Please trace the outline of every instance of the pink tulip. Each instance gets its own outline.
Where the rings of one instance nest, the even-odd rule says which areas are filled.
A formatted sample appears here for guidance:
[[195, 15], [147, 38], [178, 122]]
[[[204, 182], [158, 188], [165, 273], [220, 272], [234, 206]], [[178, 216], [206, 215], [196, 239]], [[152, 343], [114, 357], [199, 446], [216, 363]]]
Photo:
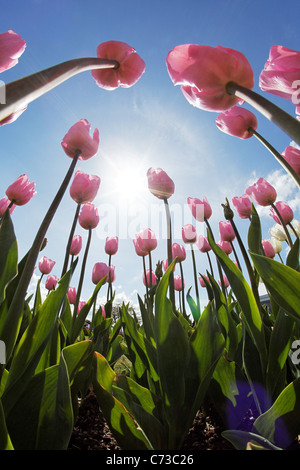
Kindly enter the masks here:
[[[11, 202], [10, 200], [4, 197], [0, 200], [0, 217], [2, 217], [5, 213]], [[14, 204], [10, 207], [9, 212], [11, 215], [12, 213], [16, 207], [16, 205]]]
[[232, 247], [230, 243], [231, 242], [226, 241], [222, 241], [222, 239], [217, 245], [228, 255], [232, 253]]
[[206, 219], [208, 220], [211, 216], [212, 215], [212, 211], [211, 206], [210, 206], [206, 197], [203, 197], [203, 201], [197, 198], [188, 197], [187, 202], [191, 211], [193, 216], [197, 221], [202, 222]]
[[44, 256], [44, 257], [41, 258], [39, 262], [39, 269], [42, 274], [49, 274], [52, 270], [56, 262]]
[[220, 237], [222, 241], [230, 242], [234, 240], [235, 238], [235, 233], [229, 220], [225, 222], [221, 221], [220, 223], [219, 221], [219, 227]]
[[150, 167], [147, 173], [148, 183], [148, 187], [151, 193], [155, 196], [160, 199], [167, 199], [171, 197], [174, 193], [175, 187], [173, 180], [167, 175], [167, 173], [160, 168], [156, 169]]
[[100, 44], [97, 48], [97, 57], [105, 59], [116, 60], [119, 64], [118, 68], [114, 69], [104, 69], [92, 70], [92, 75], [95, 81], [98, 86], [107, 90], [113, 90], [119, 87], [128, 88], [135, 84], [140, 78], [145, 70], [145, 63], [141, 57], [136, 52], [134, 48], [123, 42], [111, 40]]
[[197, 240], [196, 244], [199, 250], [203, 253], [209, 252], [211, 249], [211, 247], [208, 241], [208, 238], [201, 235], [200, 234]]
[[109, 266], [109, 279], [112, 284], [116, 279], [115, 266]]
[[275, 251], [275, 250], [271, 242], [272, 241], [265, 239], [267, 240], [262, 240], [262, 244], [264, 251], [266, 257], [270, 258], [274, 258], [276, 254]]
[[271, 185], [263, 178], [259, 178], [257, 182], [250, 186], [245, 190], [246, 194], [248, 195], [256, 202], [260, 205], [265, 206], [271, 205], [275, 202], [277, 195], [275, 188]]
[[17, 120], [17, 119], [27, 108], [27, 106], [26, 106], [16, 111], [0, 121], [0, 126], [1, 126], [12, 123]]
[[78, 304], [78, 305], [77, 313], [78, 315], [81, 310], [86, 304], [87, 303], [83, 300], [80, 300]]
[[282, 155], [289, 164], [295, 171], [298, 175], [299, 177], [300, 175], [300, 150], [296, 148], [293, 146], [287, 146]]
[[36, 193], [35, 188], [35, 182], [30, 182], [28, 176], [25, 174], [23, 174], [13, 183], [7, 188], [6, 193], [8, 199], [16, 205], [21, 206], [29, 202]]
[[182, 276], [177, 275], [175, 276], [174, 277], [174, 289], [177, 291], [181, 291], [184, 286], [184, 282], [181, 277]]
[[93, 137], [90, 136], [90, 131], [91, 127], [89, 123], [86, 119], [82, 119], [76, 123], [72, 126], [64, 137], [61, 144], [65, 152], [70, 158], [74, 158], [75, 154], [80, 151], [79, 160], [86, 160], [92, 157], [97, 154], [99, 143], [99, 133], [98, 129], [94, 129]]
[[153, 231], [149, 228], [144, 230], [143, 230], [136, 235], [137, 244], [138, 244], [140, 249], [144, 252], [147, 252], [148, 254], [155, 249], [156, 249], [157, 245], [157, 240], [155, 235]]
[[83, 204], [88, 202], [92, 202], [95, 198], [97, 194], [101, 181], [99, 177], [94, 175], [89, 175], [79, 170], [75, 174], [73, 181], [70, 187], [70, 195], [73, 200], [79, 204]]
[[118, 237], [116, 236], [112, 237], [108, 237], [106, 238], [105, 249], [106, 254], [110, 255], [114, 255], [117, 253], [118, 249]]
[[196, 243], [197, 239], [197, 236], [196, 229], [193, 225], [189, 224], [187, 224], [182, 227], [182, 238], [184, 243], [191, 244]]
[[104, 306], [101, 306], [101, 312], [104, 319], [106, 318], [106, 314]]
[[[285, 225], [289, 224], [293, 219], [294, 218], [294, 214], [291, 208], [290, 207], [287, 203], [282, 201], [279, 201], [274, 204], [281, 216]], [[277, 214], [273, 208], [271, 208], [270, 211], [270, 215], [274, 220], [276, 223], [281, 224], [281, 222]]]
[[0, 34], [0, 73], [11, 68], [17, 64], [19, 58], [23, 53], [26, 47], [26, 42], [16, 33], [12, 30], [8, 30], [7, 32]]
[[185, 260], [186, 258], [186, 252], [184, 246], [177, 243], [173, 243], [172, 248], [172, 257], [173, 259], [177, 258], [177, 262], [181, 262]]
[[209, 276], [203, 275], [199, 277], [199, 280], [201, 287], [206, 287], [206, 284], [204, 280], [203, 279], [204, 277], [209, 284], [210, 282], [210, 281], [208, 277]]
[[[163, 266], [164, 270], [164, 271], [168, 271], [167, 270], [169, 266], [168, 259], [166, 259], [162, 261]], [[175, 270], [175, 266], [174, 266], [172, 271], [174, 272]]]
[[48, 291], [53, 290], [54, 290], [57, 284], [58, 280], [57, 276], [49, 274], [46, 280], [45, 285], [45, 286]]
[[262, 90], [273, 94], [292, 101], [294, 95], [296, 90], [293, 85], [300, 78], [300, 52], [289, 49], [283, 46], [276, 45], [271, 47], [269, 57], [259, 78], [259, 85]]
[[82, 237], [79, 235], [75, 235], [72, 240], [70, 250], [70, 255], [75, 256], [77, 256], [80, 252], [82, 248]]
[[[146, 273], [147, 285], [150, 286], [150, 270], [148, 269], [147, 268]], [[156, 277], [154, 272], [152, 270], [152, 286], [156, 285]], [[146, 287], [145, 275], [143, 272], [143, 283]]]
[[[223, 274], [223, 278], [224, 286], [225, 288], [229, 287], [229, 282], [226, 276], [224, 275]], [[218, 280], [219, 285], [221, 286], [221, 282], [222, 281]]]
[[92, 281], [95, 285], [96, 284], [106, 276], [105, 284], [107, 281], [108, 283], [109, 267], [106, 263], [102, 262], [99, 262], [94, 265], [92, 273]]
[[233, 197], [232, 199], [232, 203], [240, 218], [246, 219], [247, 218], [251, 217], [252, 213], [252, 204], [247, 194], [242, 195], [244, 196], [238, 197]]
[[222, 113], [217, 117], [216, 122], [217, 127], [223, 132], [233, 136], [238, 137], [242, 139], [249, 139], [252, 135], [251, 131], [248, 131], [252, 129], [256, 130], [258, 126], [257, 118], [252, 112], [244, 108], [238, 106], [234, 106], [234, 107]]
[[76, 289], [73, 287], [69, 287], [68, 290], [67, 294], [68, 298], [70, 304], [75, 304], [76, 298]]
[[133, 241], [136, 253], [139, 256], [147, 256], [149, 253], [146, 251], [144, 251], [141, 249], [137, 239], [134, 239]]
[[232, 107], [242, 101], [235, 96], [227, 94], [226, 85], [230, 82], [234, 82], [251, 90], [254, 85], [254, 78], [252, 69], [248, 61], [243, 54], [235, 50], [223, 48], [219, 46], [215, 47], [203, 45], [184, 44], [175, 47], [167, 56], [167, 68], [172, 81], [176, 85], [180, 85], [183, 93], [189, 103], [198, 108], [210, 111], [223, 111]]
[[91, 203], [87, 203], [82, 206], [82, 207], [78, 217], [79, 224], [80, 224], [82, 228], [87, 229], [93, 229], [98, 225], [99, 221], [99, 217], [97, 208], [92, 204]]

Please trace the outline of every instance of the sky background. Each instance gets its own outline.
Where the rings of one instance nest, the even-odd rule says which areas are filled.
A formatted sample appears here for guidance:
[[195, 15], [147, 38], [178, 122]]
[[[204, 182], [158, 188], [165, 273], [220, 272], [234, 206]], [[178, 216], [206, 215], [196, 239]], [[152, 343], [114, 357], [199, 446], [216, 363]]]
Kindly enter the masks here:
[[[246, 56], [253, 69], [255, 80], [254, 90], [295, 116], [295, 107], [288, 101], [261, 91], [258, 84], [259, 77], [273, 45], [281, 45], [299, 51], [299, 0], [288, 0], [283, 4], [277, 0], [226, 1], [178, 0], [50, 0], [1, 0], [0, 33], [12, 29], [26, 41], [27, 47], [16, 66], [0, 75], [6, 83], [70, 59], [95, 56], [98, 44], [110, 40], [123, 41], [133, 46], [146, 63], [146, 71], [137, 84], [130, 88], [107, 91], [97, 87], [89, 71], [77, 75], [29, 105], [27, 110], [12, 124], [1, 127], [1, 152], [0, 197], [4, 197], [6, 188], [20, 175], [26, 173], [31, 181], [35, 181], [37, 194], [27, 205], [14, 209], [13, 218], [21, 258], [29, 249], [40, 224], [71, 162], [61, 147], [61, 141], [71, 126], [84, 117], [90, 122], [92, 130], [99, 128], [100, 144], [97, 156], [77, 164], [76, 169], [101, 177], [101, 185], [94, 203], [99, 209], [100, 225], [94, 230], [85, 275], [81, 300], [88, 300], [95, 288], [90, 279], [95, 262], [109, 262], [104, 250], [106, 236], [119, 236], [119, 249], [112, 261], [116, 268], [116, 300], [137, 303], [137, 294], [144, 295], [145, 289], [142, 282], [142, 259], [135, 254], [132, 238], [140, 229], [151, 227], [157, 235], [158, 247], [152, 254], [153, 264], [167, 257], [166, 226], [163, 203], [148, 192], [146, 174], [149, 167], [162, 168], [175, 182], [175, 193], [169, 201], [172, 217], [174, 242], [182, 243], [181, 226], [193, 222], [199, 234], [205, 234], [205, 225], [193, 220], [186, 204], [187, 197], [207, 198], [214, 212], [210, 221], [216, 240], [219, 240], [218, 224], [224, 217], [221, 204], [235, 196], [241, 196], [249, 184], [262, 176], [277, 189], [278, 199], [289, 202], [299, 220], [300, 198], [295, 185], [267, 150], [253, 137], [246, 141], [224, 134], [215, 125], [217, 114], [200, 110], [191, 106], [171, 81], [166, 68], [166, 55], [177, 45], [188, 43], [227, 47], [238, 50]], [[60, 275], [67, 241], [76, 207], [68, 189], [47, 234], [48, 243], [42, 254], [56, 261], [52, 274]], [[291, 143], [291, 139], [246, 104], [258, 117], [258, 130], [280, 153]], [[194, 295], [191, 254], [187, 246], [187, 258], [183, 265], [186, 291], [190, 286]], [[83, 249], [71, 284], [76, 288], [88, 233], [78, 225], [75, 233], [83, 236]], [[268, 230], [275, 224], [267, 209], [261, 215], [264, 238], [269, 238]], [[205, 273], [208, 266], [206, 256], [196, 250], [197, 272]], [[249, 223], [235, 215], [235, 222], [245, 241]], [[200, 287], [202, 309], [206, 302], [206, 291]], [[100, 301], [106, 297], [106, 286], [100, 293]], [[40, 273], [36, 268], [33, 278], [33, 285]]]

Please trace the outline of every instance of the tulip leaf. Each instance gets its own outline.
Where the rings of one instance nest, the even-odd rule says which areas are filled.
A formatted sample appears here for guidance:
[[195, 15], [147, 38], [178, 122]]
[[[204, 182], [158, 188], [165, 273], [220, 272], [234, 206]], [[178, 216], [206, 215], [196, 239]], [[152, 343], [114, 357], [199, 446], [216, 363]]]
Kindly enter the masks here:
[[260, 435], [272, 442], [274, 444], [283, 448], [288, 447], [300, 432], [300, 424], [299, 420], [300, 408], [300, 377], [287, 386], [280, 394], [270, 409], [256, 419], [254, 423], [254, 427]]
[[299, 292], [300, 280], [300, 273], [290, 267], [269, 258], [252, 253], [250, 253], [254, 264], [257, 271], [263, 280], [268, 290], [276, 302], [288, 313], [296, 319], [299, 320], [300, 316], [300, 301], [299, 303], [300, 296]]
[[263, 371], [266, 365], [266, 356], [267, 356], [263, 322], [261, 318], [258, 306], [251, 288], [243, 276], [242, 272], [240, 270], [226, 254], [215, 244], [208, 230], [208, 237], [210, 245], [220, 262], [242, 311], [242, 315], [250, 335], [259, 352]]
[[98, 353], [94, 353], [94, 361], [93, 363], [95, 372], [94, 375], [93, 386], [99, 405], [108, 424], [110, 429], [122, 450], [148, 450], [152, 448], [151, 444], [138, 424], [122, 403], [116, 398], [112, 394], [113, 383], [116, 375], [109, 365], [104, 356]]
[[264, 253], [262, 245], [262, 236], [260, 220], [259, 216], [253, 203], [252, 204], [252, 212], [251, 221], [248, 232], [248, 246], [249, 250], [255, 253], [263, 255]]
[[2, 398], [5, 413], [8, 414], [13, 407], [16, 401], [21, 395], [23, 391], [34, 372], [45, 348], [56, 323], [57, 317], [62, 303], [64, 299], [69, 285], [70, 270], [60, 281], [56, 290], [52, 291], [46, 298], [42, 305], [24, 333], [17, 346], [10, 366], [9, 374], [5, 389]]
[[299, 256], [300, 242], [299, 238], [297, 238], [294, 243], [291, 249], [288, 254], [286, 261], [286, 265], [294, 269], [299, 271]]
[[5, 416], [1, 400], [0, 401], [0, 450], [14, 450], [13, 447], [10, 437], [8, 433], [5, 418]]
[[186, 298], [191, 311], [193, 317], [196, 323], [199, 319], [200, 315], [200, 307], [199, 303], [197, 304], [191, 296], [190, 294], [191, 288], [192, 287], [190, 287], [187, 293]]
[[15, 236], [13, 224], [10, 216], [9, 211], [6, 211], [2, 219], [0, 230], [0, 298], [0, 304], [2, 303], [5, 297], [7, 285], [15, 278], [17, 274], [18, 254], [18, 250], [17, 241]]
[[252, 432], [243, 431], [239, 430], [227, 430], [222, 432], [222, 436], [226, 439], [238, 450], [250, 450], [249, 448], [252, 443], [253, 449], [262, 450], [283, 450], [276, 446], [266, 439], [259, 435]]

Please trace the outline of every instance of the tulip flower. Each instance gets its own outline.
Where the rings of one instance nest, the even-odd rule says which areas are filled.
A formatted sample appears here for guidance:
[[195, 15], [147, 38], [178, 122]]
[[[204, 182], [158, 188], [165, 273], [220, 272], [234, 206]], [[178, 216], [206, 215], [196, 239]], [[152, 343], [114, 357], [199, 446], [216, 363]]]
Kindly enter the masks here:
[[18, 110], [17, 110], [9, 115], [5, 118], [0, 121], [0, 126], [1, 126], [12, 123], [17, 120], [17, 119], [27, 108], [27, 106], [26, 106], [22, 108]]
[[173, 243], [172, 248], [172, 255], [173, 259], [177, 258], [177, 262], [181, 262], [185, 260], [186, 258], [186, 252], [184, 246], [177, 243]]
[[113, 283], [116, 279], [116, 277], [115, 266], [111, 265], [110, 267], [109, 265], [109, 278], [111, 283]]
[[86, 160], [92, 157], [97, 154], [99, 143], [99, 133], [98, 129], [95, 129], [91, 138], [90, 133], [91, 126], [86, 119], [82, 119], [76, 123], [72, 126], [64, 137], [61, 144], [65, 152], [70, 158], [74, 158], [75, 155], [79, 153], [78, 160]]
[[257, 182], [249, 186], [245, 191], [254, 201], [263, 206], [267, 206], [271, 205], [275, 202], [277, 195], [275, 188], [264, 179], [260, 177]]
[[75, 235], [72, 239], [72, 241], [70, 249], [70, 255], [75, 256], [77, 256], [80, 252], [82, 248], [82, 239], [81, 235]]
[[95, 198], [97, 194], [101, 181], [99, 177], [95, 175], [89, 175], [79, 170], [75, 174], [73, 181], [70, 187], [70, 195], [73, 200], [79, 204], [83, 204], [88, 202], [92, 202]]
[[[270, 209], [270, 215], [274, 220], [277, 224], [282, 224], [288, 225], [293, 219], [294, 215], [292, 210], [289, 205], [285, 202], [281, 201], [279, 201], [274, 204], [275, 205]], [[278, 211], [279, 211], [282, 220], [280, 220], [278, 215]], [[275, 213], [274, 206], [275, 206], [277, 210]]]
[[203, 278], [205, 278], [205, 279], [209, 284], [210, 282], [210, 281], [208, 277], [209, 276], [203, 275], [202, 274], [199, 278], [199, 280], [201, 287], [206, 287], [206, 284]]
[[112, 237], [108, 237], [106, 238], [105, 249], [105, 253], [109, 255], [114, 255], [117, 253], [118, 249], [118, 237], [116, 236]]
[[143, 257], [147, 256], [149, 253], [147, 251], [143, 251], [140, 246], [138, 242], [138, 239], [134, 239], [133, 241], [135, 249], [137, 255]]
[[246, 57], [241, 53], [232, 49], [228, 49], [219, 46], [213, 47], [204, 45], [184, 44], [175, 47], [167, 56], [167, 68], [171, 79], [175, 85], [180, 85], [183, 93], [189, 103], [198, 108], [210, 111], [223, 111], [232, 107], [241, 101], [238, 97], [231, 95], [227, 92], [226, 85], [230, 82], [234, 82], [247, 88], [252, 89], [254, 85], [254, 77], [252, 69]]
[[0, 201], [0, 217], [4, 216], [5, 213], [8, 208], [11, 215], [16, 207], [16, 205], [12, 203], [11, 202], [11, 201], [5, 197], [3, 197]]
[[232, 249], [231, 243], [227, 241], [222, 241], [222, 240], [217, 243], [217, 244], [227, 255], [231, 254], [233, 250]]
[[136, 234], [136, 242], [139, 246], [139, 250], [140, 249], [148, 254], [155, 249], [156, 249], [157, 245], [157, 240], [155, 235], [153, 231], [149, 228], [147, 228]]
[[79, 313], [86, 303], [84, 300], [80, 300], [78, 303], [77, 314], [79, 314]]
[[182, 279], [181, 276], [177, 275], [175, 276], [174, 277], [174, 287], [176, 291], [182, 291], [182, 289], [184, 284]]
[[99, 222], [99, 217], [97, 208], [92, 204], [91, 203], [87, 203], [82, 206], [78, 219], [80, 226], [85, 229], [93, 228], [97, 227], [97, 226]]
[[127, 88], [133, 86], [141, 77], [145, 70], [145, 63], [141, 57], [136, 52], [134, 48], [123, 42], [117, 41], [107, 41], [97, 46], [97, 57], [104, 59], [110, 59], [118, 62], [118, 67], [112, 69], [92, 70], [92, 75], [95, 81], [98, 86], [107, 90], [113, 90], [119, 87]]
[[242, 195], [244, 196], [238, 197], [233, 197], [232, 199], [232, 203], [240, 218], [246, 219], [247, 218], [251, 218], [252, 212], [252, 204], [247, 194]]
[[16, 181], [9, 186], [6, 191], [6, 195], [11, 202], [16, 205], [21, 206], [29, 202], [36, 193], [35, 188], [35, 183], [29, 181], [28, 175], [24, 174], [18, 177]]
[[104, 306], [101, 306], [101, 312], [104, 319], [106, 318], [106, 314]]
[[232, 242], [235, 238], [235, 234], [232, 226], [230, 222], [231, 221], [221, 222], [223, 221], [219, 222], [219, 229], [221, 241]]
[[54, 290], [57, 284], [58, 280], [57, 276], [49, 274], [46, 280], [45, 285], [46, 289], [49, 291]]
[[208, 241], [208, 238], [201, 235], [200, 234], [197, 240], [196, 244], [198, 248], [202, 253], [206, 253], [210, 251], [211, 249], [211, 247]]
[[266, 257], [270, 258], [274, 258], [276, 254], [275, 251], [275, 250], [270, 240], [266, 239], [264, 240], [262, 240], [262, 244], [264, 252]]
[[96, 262], [93, 268], [92, 275], [92, 281], [95, 285], [96, 284], [105, 277], [106, 277], [105, 282], [107, 282], [108, 281], [109, 269], [108, 265], [106, 263], [102, 262]]
[[187, 200], [188, 205], [191, 211], [193, 216], [197, 221], [202, 222], [209, 219], [212, 215], [212, 211], [211, 206], [210, 206], [206, 197], [203, 197], [203, 201], [197, 198], [188, 197]]
[[300, 175], [300, 149], [297, 148], [293, 146], [287, 146], [282, 155], [284, 158], [294, 170], [296, 172], [299, 177]]
[[223, 132], [233, 136], [238, 137], [242, 139], [246, 139], [251, 138], [253, 134], [252, 130], [256, 130], [258, 126], [257, 118], [252, 112], [244, 108], [238, 106], [234, 106], [234, 107], [218, 115], [216, 119], [216, 124], [219, 129]]
[[300, 52], [298, 51], [292, 50], [280, 45], [271, 46], [269, 57], [259, 78], [259, 85], [262, 90], [292, 101], [296, 91], [294, 85], [295, 81], [299, 80], [300, 74]]
[[196, 243], [197, 239], [197, 236], [196, 229], [193, 225], [189, 224], [187, 224], [182, 227], [182, 238], [185, 244], [191, 244]]
[[156, 169], [150, 167], [148, 171], [147, 170], [148, 187], [151, 193], [155, 196], [160, 199], [167, 199], [171, 197], [174, 193], [175, 187], [173, 180], [167, 175], [167, 173], [160, 168]]
[[[151, 285], [151, 286], [156, 285], [156, 277], [154, 272], [148, 269], [146, 271], [146, 279], [145, 276], [144, 272], [143, 274], [143, 282], [145, 286], [148, 285], [148, 286]], [[152, 272], [152, 275], [149, 274]]]
[[26, 47], [26, 42], [16, 33], [12, 30], [8, 30], [7, 32], [0, 34], [0, 73], [11, 68], [17, 64], [20, 57], [23, 53]]
[[272, 238], [276, 238], [279, 241], [285, 241], [286, 239], [286, 235], [284, 230], [281, 224], [276, 223], [274, 226], [269, 229], [269, 232]]
[[44, 256], [44, 257], [41, 258], [39, 262], [39, 269], [42, 274], [49, 274], [52, 270], [56, 262]]
[[[230, 284], [229, 283], [228, 279], [224, 274], [223, 276], [223, 280], [224, 286], [225, 288], [229, 287]], [[221, 287], [222, 285], [222, 283], [219, 279], [218, 282]]]
[[74, 287], [69, 287], [68, 290], [67, 294], [68, 298], [70, 304], [75, 304], [76, 298], [76, 288]]
[[299, 238], [300, 236], [300, 222], [298, 220], [294, 219], [293, 220], [289, 225], [288, 230], [292, 233], [296, 234]]
[[271, 237], [270, 241], [275, 251], [275, 253], [279, 255], [279, 254], [282, 250], [282, 245], [281, 241], [274, 237]]

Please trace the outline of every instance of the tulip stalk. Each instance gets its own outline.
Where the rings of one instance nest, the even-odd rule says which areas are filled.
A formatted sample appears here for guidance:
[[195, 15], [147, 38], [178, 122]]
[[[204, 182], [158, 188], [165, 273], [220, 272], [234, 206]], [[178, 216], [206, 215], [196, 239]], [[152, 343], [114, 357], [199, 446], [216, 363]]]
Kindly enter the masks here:
[[111, 254], [109, 254], [109, 265], [108, 263], [109, 268], [108, 283], [107, 297], [107, 301], [109, 301], [109, 299], [112, 299], [112, 289], [111, 274], [110, 270], [111, 264]]
[[298, 186], [299, 188], [300, 186], [300, 178], [296, 172], [281, 154], [262, 136], [255, 130], [253, 128], [249, 128], [248, 130], [250, 134], [254, 135], [270, 152], [276, 159], [280, 164], [294, 180]]
[[[166, 214], [167, 222], [167, 244], [168, 262], [168, 266], [170, 266], [172, 262], [172, 232], [171, 219], [169, 206], [167, 198], [163, 198], [164, 202]], [[172, 303], [174, 312], [176, 311], [175, 302], [174, 282], [174, 278], [173, 271], [172, 271], [169, 278], [169, 291], [171, 303]]]
[[[36, 261], [47, 231], [70, 181], [81, 152], [79, 149], [75, 154], [65, 177], [45, 216], [39, 228], [27, 257], [25, 265], [13, 298], [8, 311], [7, 317], [15, 318], [15, 322], [12, 323], [18, 328], [18, 320], [26, 294], [34, 269]], [[11, 330], [11, 321], [8, 326], [4, 325], [2, 337], [5, 341], [7, 352], [7, 358], [9, 358], [14, 346], [15, 336]]]
[[[225, 286], [224, 281], [222, 270], [218, 258], [217, 260], [217, 265], [219, 273], [220, 281], [223, 293], [225, 298], [226, 298], [226, 290]], [[215, 241], [213, 233], [210, 225], [207, 219], [208, 218], [204, 218], [204, 220], [211, 236], [213, 240], [214, 241]]]
[[195, 256], [194, 251], [193, 244], [191, 244], [192, 261], [193, 265], [194, 282], [195, 286], [196, 297], [197, 301], [197, 305], [200, 311], [200, 299], [199, 295], [198, 282], [197, 273]]
[[76, 299], [74, 304], [73, 317], [73, 327], [74, 325], [78, 309], [83, 284], [84, 276], [86, 265], [88, 254], [91, 242], [92, 234], [92, 229], [91, 226], [88, 230], [88, 237], [86, 247], [83, 258], [80, 276], [77, 290]]
[[182, 262], [180, 261], [179, 263], [181, 276], [182, 282], [182, 288], [181, 292], [182, 298], [182, 312], [185, 317], [186, 317], [185, 301], [184, 286], [184, 278], [183, 273]]
[[229, 95], [234, 95], [252, 106], [269, 120], [273, 122], [295, 141], [300, 146], [300, 122], [283, 110], [262, 96], [255, 92], [234, 82], [229, 82], [226, 86], [226, 90]]
[[289, 233], [285, 223], [284, 222], [282, 217], [279, 211], [274, 203], [272, 203], [271, 206], [276, 213], [280, 221], [286, 235], [287, 241], [288, 244], [291, 249], [293, 245], [293, 244]]
[[6, 103], [0, 106], [0, 121], [12, 114], [24, 108], [30, 103], [70, 78], [84, 71], [99, 69], [117, 69], [119, 65], [118, 61], [99, 58], [80, 58], [67, 61], [56, 65], [10, 83], [6, 84]]
[[78, 217], [80, 210], [81, 205], [82, 204], [78, 203], [76, 209], [75, 214], [72, 225], [68, 241], [66, 249], [65, 257], [61, 277], [65, 274], [67, 270], [71, 246], [73, 237], [77, 223]]

